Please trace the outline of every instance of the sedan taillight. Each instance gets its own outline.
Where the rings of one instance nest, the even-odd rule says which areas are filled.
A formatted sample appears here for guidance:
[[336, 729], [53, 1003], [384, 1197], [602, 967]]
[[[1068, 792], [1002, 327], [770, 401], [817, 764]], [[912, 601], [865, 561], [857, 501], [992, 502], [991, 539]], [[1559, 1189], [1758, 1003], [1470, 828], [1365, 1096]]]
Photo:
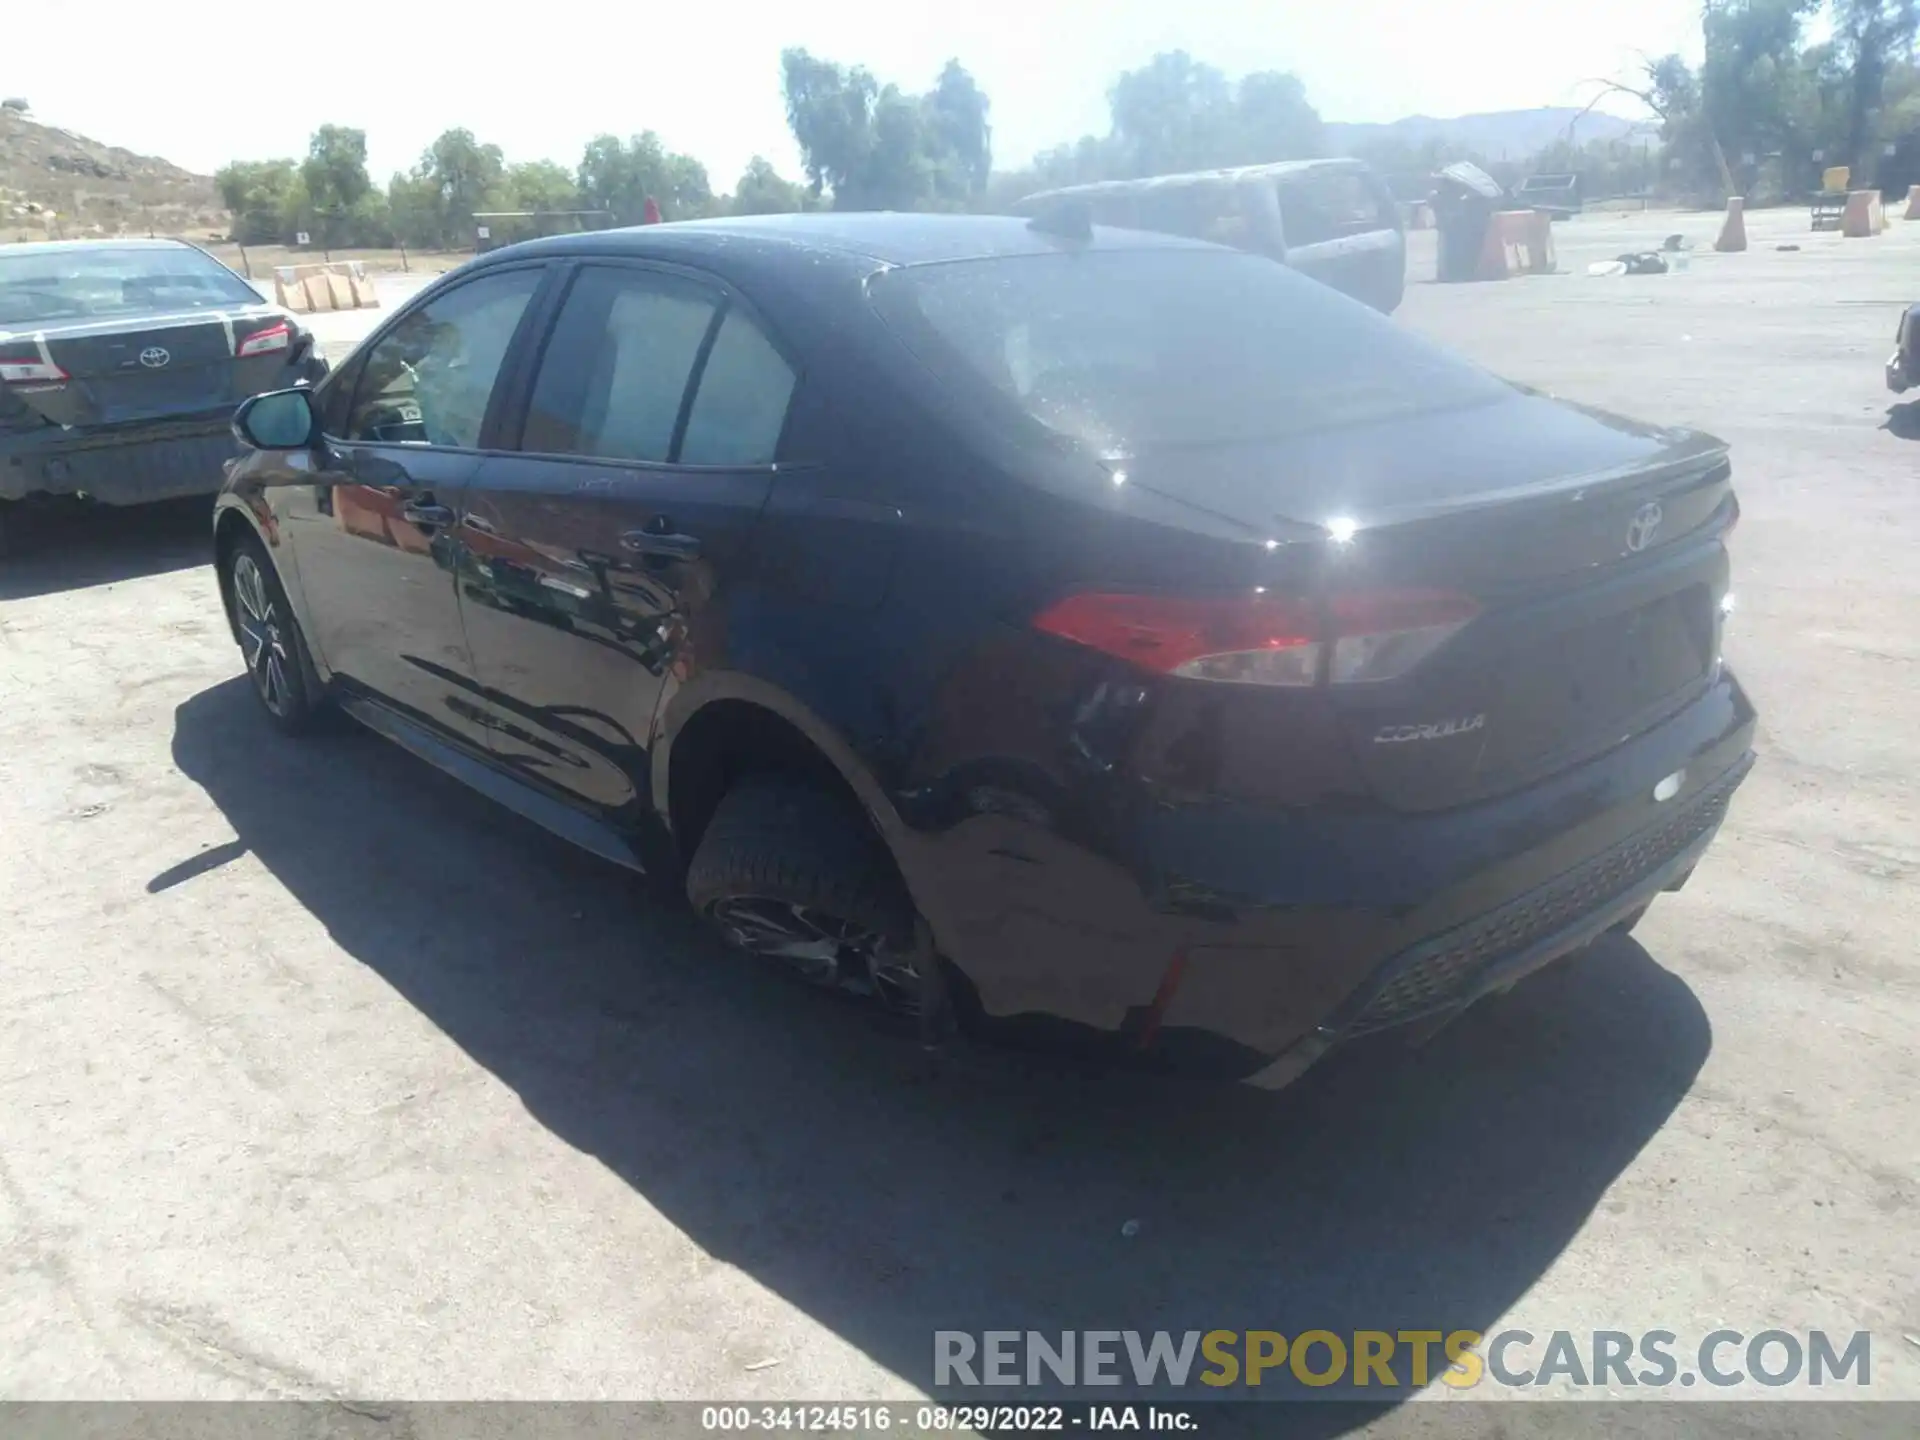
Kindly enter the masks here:
[[1434, 591], [1342, 592], [1321, 603], [1310, 598], [1253, 595], [1203, 598], [1121, 593], [1085, 593], [1068, 596], [1043, 611], [1033, 622], [1040, 630], [1120, 658], [1157, 674], [1218, 682], [1276, 686], [1368, 683], [1396, 678], [1410, 670], [1479, 613], [1477, 604], [1466, 596]]
[[0, 382], [24, 385], [63, 384], [70, 378], [67, 372], [53, 360], [43, 345], [36, 348], [24, 348], [0, 353]]
[[290, 349], [293, 338], [293, 332], [289, 322], [281, 321], [236, 341], [235, 358], [246, 358]]

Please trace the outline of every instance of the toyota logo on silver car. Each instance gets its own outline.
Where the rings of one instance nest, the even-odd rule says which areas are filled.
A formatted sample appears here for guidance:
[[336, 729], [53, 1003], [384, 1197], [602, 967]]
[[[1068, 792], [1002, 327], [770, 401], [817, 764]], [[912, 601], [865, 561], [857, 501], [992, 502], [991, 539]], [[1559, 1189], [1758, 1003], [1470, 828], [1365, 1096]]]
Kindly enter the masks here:
[[155, 369], [162, 368], [170, 363], [170, 351], [158, 346], [151, 346], [141, 351], [138, 357], [140, 363], [144, 368]]
[[1663, 520], [1663, 512], [1659, 503], [1649, 501], [1636, 510], [1628, 526], [1626, 536], [1626, 548], [1629, 553], [1636, 553], [1644, 549], [1653, 539]]

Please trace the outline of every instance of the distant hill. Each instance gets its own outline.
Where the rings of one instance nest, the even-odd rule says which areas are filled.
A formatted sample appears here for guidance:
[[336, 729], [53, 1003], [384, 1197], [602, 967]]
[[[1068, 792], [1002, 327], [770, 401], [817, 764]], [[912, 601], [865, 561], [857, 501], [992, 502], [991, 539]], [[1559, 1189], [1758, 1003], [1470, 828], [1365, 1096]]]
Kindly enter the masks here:
[[1573, 133], [1577, 143], [1624, 139], [1637, 133], [1651, 133], [1657, 128], [1654, 122], [1632, 120], [1595, 110], [1583, 114], [1574, 107], [1544, 107], [1537, 109], [1495, 112], [1442, 119], [1416, 115], [1389, 123], [1326, 123], [1325, 131], [1329, 148], [1341, 154], [1368, 144], [1397, 141], [1416, 148], [1432, 140], [1462, 146], [1490, 160], [1522, 160], [1567, 137], [1569, 123], [1578, 121]]
[[191, 234], [225, 230], [228, 218], [213, 180], [159, 159], [104, 145], [69, 131], [44, 125], [17, 110], [0, 107], [0, 241], [48, 238], [45, 212], [53, 211], [58, 232], [70, 237], [100, 234]]

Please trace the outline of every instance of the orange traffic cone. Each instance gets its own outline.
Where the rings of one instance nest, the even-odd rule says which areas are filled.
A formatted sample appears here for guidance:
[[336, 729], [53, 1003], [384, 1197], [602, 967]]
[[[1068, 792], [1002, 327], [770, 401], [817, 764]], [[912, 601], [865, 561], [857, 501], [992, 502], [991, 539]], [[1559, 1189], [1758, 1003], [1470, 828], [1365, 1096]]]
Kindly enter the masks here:
[[1742, 252], [1747, 249], [1747, 237], [1744, 222], [1744, 198], [1739, 196], [1730, 196], [1727, 201], [1725, 218], [1722, 229], [1714, 245], [1715, 250], [1723, 253]]

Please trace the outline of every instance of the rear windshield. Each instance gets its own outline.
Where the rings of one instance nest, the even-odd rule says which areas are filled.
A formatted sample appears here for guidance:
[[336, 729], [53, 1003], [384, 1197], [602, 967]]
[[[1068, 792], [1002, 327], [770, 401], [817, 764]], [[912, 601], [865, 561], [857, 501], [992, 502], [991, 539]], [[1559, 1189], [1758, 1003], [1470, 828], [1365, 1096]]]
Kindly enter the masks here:
[[232, 273], [201, 252], [189, 247], [137, 248], [89, 245], [70, 249], [10, 254], [0, 247], [0, 329], [134, 314], [260, 304], [262, 297]]
[[901, 268], [875, 277], [871, 293], [886, 319], [920, 358], [949, 383], [980, 390], [1047, 429], [1113, 457], [1168, 446], [1238, 443], [1481, 403], [1512, 393], [1504, 383], [1417, 337], [1380, 314], [1270, 260], [1226, 249], [1098, 250], [990, 258]]

